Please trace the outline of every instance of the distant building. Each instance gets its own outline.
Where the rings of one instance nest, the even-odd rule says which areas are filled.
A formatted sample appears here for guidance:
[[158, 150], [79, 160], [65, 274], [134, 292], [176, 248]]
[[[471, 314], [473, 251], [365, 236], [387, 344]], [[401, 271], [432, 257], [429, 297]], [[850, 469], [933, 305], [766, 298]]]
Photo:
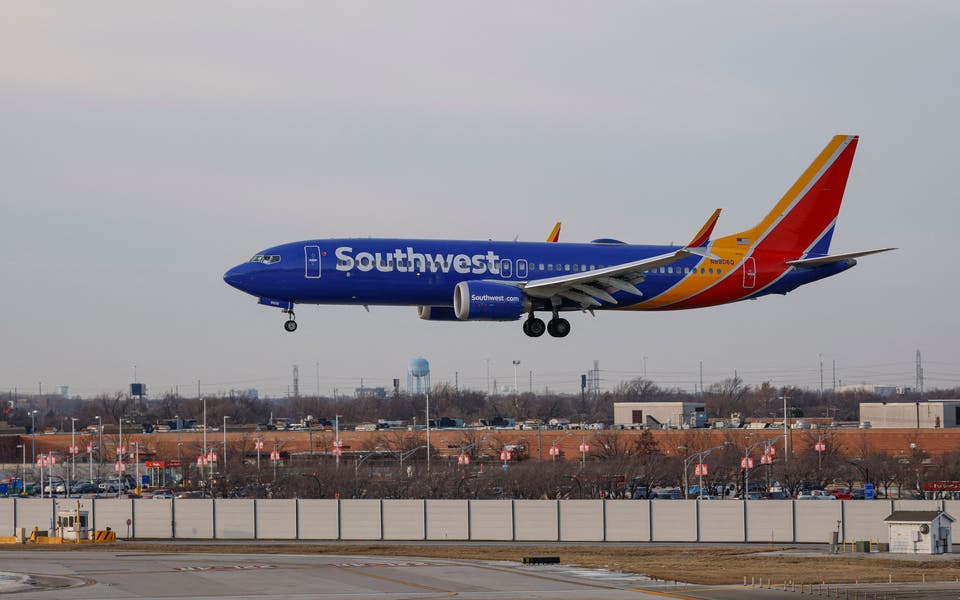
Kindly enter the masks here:
[[614, 426], [635, 427], [641, 427], [653, 429], [674, 428], [691, 428], [706, 427], [707, 423], [705, 404], [701, 402], [683, 401], [674, 402], [620, 402], [614, 403]]
[[836, 393], [867, 393], [882, 397], [889, 397], [895, 395], [901, 395], [912, 392], [910, 388], [902, 387], [867, 384], [859, 384], [839, 386], [835, 389]]
[[915, 402], [865, 402], [860, 404], [860, 423], [862, 427], [885, 428], [952, 428], [960, 426], [960, 400], [931, 400]]

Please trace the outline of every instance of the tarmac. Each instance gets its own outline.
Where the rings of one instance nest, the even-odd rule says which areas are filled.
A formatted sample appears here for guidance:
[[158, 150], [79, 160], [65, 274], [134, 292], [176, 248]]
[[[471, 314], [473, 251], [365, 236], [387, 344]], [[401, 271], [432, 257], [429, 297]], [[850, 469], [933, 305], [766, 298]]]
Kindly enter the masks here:
[[653, 580], [640, 575], [562, 565], [523, 565], [515, 562], [493, 561], [367, 557], [352, 555], [284, 555], [172, 553], [37, 551], [10, 550], [1, 554], [0, 593], [16, 591], [16, 598], [43, 599], [176, 599], [180, 598], [234, 600], [253, 598], [309, 598], [326, 600], [376, 598], [381, 600], [454, 597], [467, 599], [512, 598], [561, 600], [670, 598], [714, 600], [801, 598], [809, 595], [863, 599], [957, 598], [960, 594], [960, 584], [824, 586], [801, 589], [770, 589], [756, 582], [747, 586], [699, 586]]

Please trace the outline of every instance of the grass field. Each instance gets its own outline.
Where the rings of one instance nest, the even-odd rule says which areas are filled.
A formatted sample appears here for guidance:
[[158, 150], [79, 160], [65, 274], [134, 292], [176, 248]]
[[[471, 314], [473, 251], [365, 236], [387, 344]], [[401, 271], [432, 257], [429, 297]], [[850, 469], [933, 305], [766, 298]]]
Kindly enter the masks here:
[[755, 578], [774, 582], [819, 583], [954, 581], [960, 580], [960, 559], [951, 557], [915, 559], [884, 555], [828, 554], [825, 550], [788, 548], [772, 546], [661, 546], [521, 545], [434, 545], [273, 543], [269, 542], [225, 544], [190, 543], [182, 545], [141, 542], [120, 542], [116, 544], [35, 546], [29, 545], [0, 545], [0, 550], [72, 551], [174, 553], [178, 552], [228, 554], [303, 554], [401, 556], [433, 558], [519, 561], [525, 556], [559, 556], [562, 563], [642, 574], [660, 579], [702, 584], [734, 584]]

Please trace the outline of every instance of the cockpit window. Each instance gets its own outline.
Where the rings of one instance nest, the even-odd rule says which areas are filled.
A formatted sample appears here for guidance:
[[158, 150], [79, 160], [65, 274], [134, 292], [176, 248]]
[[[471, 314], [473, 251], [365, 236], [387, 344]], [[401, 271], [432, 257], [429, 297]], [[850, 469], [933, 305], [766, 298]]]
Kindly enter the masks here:
[[248, 262], [270, 264], [274, 264], [281, 261], [281, 257], [278, 255], [256, 255]]

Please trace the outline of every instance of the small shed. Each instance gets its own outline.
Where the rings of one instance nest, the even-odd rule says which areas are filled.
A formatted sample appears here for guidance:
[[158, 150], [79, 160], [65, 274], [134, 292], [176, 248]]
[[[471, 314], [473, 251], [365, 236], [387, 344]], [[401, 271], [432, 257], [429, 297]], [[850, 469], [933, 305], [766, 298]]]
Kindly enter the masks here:
[[939, 510], [927, 511], [915, 511], [901, 510], [894, 512], [884, 519], [889, 528], [890, 551], [896, 553], [922, 554], [952, 553], [952, 545], [951, 526], [955, 519], [947, 513]]

